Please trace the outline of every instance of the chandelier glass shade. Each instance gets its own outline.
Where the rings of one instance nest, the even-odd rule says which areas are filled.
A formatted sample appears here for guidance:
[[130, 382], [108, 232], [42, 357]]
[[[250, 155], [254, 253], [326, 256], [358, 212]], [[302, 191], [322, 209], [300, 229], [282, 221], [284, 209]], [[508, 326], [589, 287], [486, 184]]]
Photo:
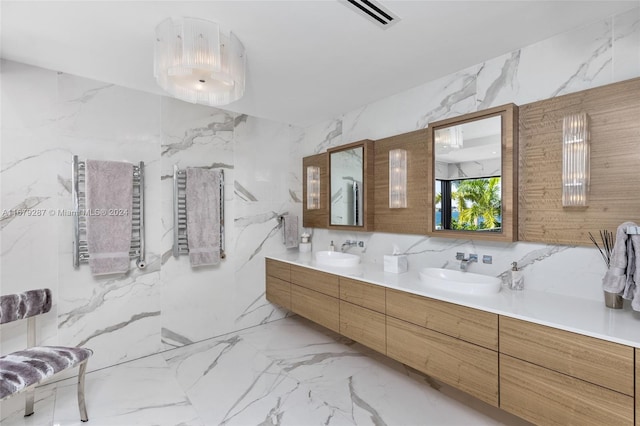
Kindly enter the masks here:
[[435, 135], [435, 144], [445, 149], [459, 149], [463, 148], [463, 133], [462, 126], [459, 125], [441, 129], [436, 130]]
[[238, 38], [231, 32], [227, 35], [221, 32], [217, 23], [197, 18], [168, 18], [156, 27], [156, 39], [154, 53], [154, 75], [158, 84], [173, 97], [189, 102], [213, 106], [225, 105], [242, 98], [245, 88], [245, 54], [244, 47]]

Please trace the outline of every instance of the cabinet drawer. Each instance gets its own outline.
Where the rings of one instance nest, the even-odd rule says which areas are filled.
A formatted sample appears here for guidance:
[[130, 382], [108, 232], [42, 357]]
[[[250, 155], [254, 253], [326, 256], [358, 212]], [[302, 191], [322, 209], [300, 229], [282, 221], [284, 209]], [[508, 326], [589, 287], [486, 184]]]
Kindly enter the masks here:
[[632, 396], [634, 395], [634, 349], [627, 346], [519, 320], [500, 316], [500, 352], [601, 386]]
[[291, 265], [291, 282], [300, 286], [337, 298], [339, 297], [339, 276], [318, 271], [312, 269]]
[[385, 313], [385, 288], [380, 286], [369, 284], [361, 281], [340, 277], [340, 299], [356, 305], [364, 307], [380, 313]]
[[497, 351], [498, 347], [498, 315], [473, 309], [395, 290], [386, 289], [386, 311], [387, 315], [436, 331]]
[[275, 277], [285, 281], [290, 281], [290, 271], [291, 265], [287, 263], [273, 260], [269, 258], [265, 259], [266, 263], [266, 275]]
[[272, 276], [266, 276], [266, 299], [271, 302], [281, 306], [287, 309], [291, 309], [291, 293], [290, 288], [291, 284], [288, 282]]
[[633, 398], [608, 389], [501, 354], [500, 359], [500, 407], [504, 410], [537, 424], [588, 425], [633, 425], [634, 417]]
[[350, 338], [383, 354], [386, 354], [386, 340], [385, 317], [383, 314], [340, 300], [340, 334]]
[[293, 284], [291, 286], [291, 310], [306, 318], [331, 330], [339, 333], [339, 300], [321, 293]]
[[635, 383], [636, 390], [635, 403], [635, 407], [636, 415], [635, 417], [636, 421], [636, 425], [640, 425], [640, 349], [636, 348], [635, 351], [636, 360], [635, 371]]
[[387, 316], [387, 355], [392, 358], [474, 396], [494, 406], [498, 406], [498, 353], [403, 321]]

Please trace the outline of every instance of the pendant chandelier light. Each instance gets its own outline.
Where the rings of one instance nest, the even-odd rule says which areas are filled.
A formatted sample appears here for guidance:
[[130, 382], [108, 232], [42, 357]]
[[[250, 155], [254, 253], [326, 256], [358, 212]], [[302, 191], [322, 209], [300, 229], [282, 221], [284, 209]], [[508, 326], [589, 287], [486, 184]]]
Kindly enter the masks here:
[[245, 53], [243, 45], [233, 33], [226, 34], [221, 32], [217, 23], [197, 18], [168, 18], [156, 27], [156, 39], [154, 55], [154, 75], [159, 85], [172, 96], [185, 101], [212, 106], [226, 105], [243, 97], [245, 86]]
[[463, 131], [461, 125], [457, 125], [443, 129], [436, 130], [435, 137], [435, 143], [445, 149], [459, 149], [463, 148]]

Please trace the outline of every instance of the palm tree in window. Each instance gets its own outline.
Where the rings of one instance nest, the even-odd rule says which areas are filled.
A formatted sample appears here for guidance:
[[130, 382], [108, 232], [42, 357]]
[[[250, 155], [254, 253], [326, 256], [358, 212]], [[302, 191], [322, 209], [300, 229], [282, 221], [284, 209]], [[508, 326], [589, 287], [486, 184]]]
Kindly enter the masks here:
[[490, 178], [460, 180], [455, 193], [451, 195], [456, 201], [459, 210], [458, 229], [493, 229], [501, 227], [501, 200], [500, 177], [494, 177]]

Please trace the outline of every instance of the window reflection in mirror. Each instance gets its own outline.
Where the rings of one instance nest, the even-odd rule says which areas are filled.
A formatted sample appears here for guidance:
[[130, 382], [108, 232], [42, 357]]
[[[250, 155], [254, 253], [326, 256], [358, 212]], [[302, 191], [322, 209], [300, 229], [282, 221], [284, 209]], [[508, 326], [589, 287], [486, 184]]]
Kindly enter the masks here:
[[502, 147], [501, 116], [495, 116], [435, 130], [434, 136], [435, 168], [435, 195], [434, 199], [435, 215], [435, 229], [502, 232], [501, 146]]
[[363, 160], [364, 148], [361, 146], [330, 153], [331, 198], [330, 221], [331, 225], [362, 226], [364, 222], [363, 209], [363, 201], [364, 197], [363, 186], [363, 181], [364, 165]]

